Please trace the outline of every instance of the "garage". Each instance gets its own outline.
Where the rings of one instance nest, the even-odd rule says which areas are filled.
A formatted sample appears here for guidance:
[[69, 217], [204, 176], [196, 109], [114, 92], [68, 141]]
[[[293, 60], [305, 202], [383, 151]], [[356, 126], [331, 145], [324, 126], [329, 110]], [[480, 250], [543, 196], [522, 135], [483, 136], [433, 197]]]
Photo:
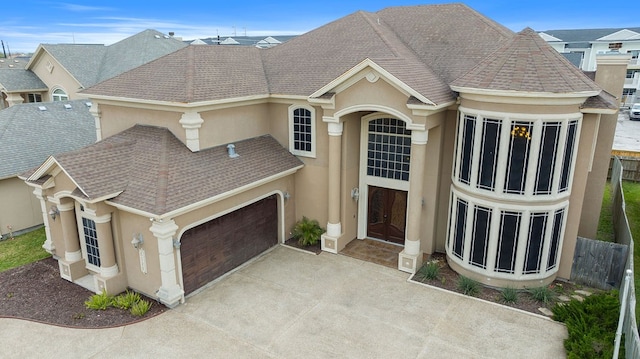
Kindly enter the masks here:
[[181, 255], [183, 280], [185, 295], [192, 292], [268, 249], [278, 243], [278, 226], [277, 203], [276, 194], [230, 213], [202, 224], [187, 231], [183, 235], [181, 241]]

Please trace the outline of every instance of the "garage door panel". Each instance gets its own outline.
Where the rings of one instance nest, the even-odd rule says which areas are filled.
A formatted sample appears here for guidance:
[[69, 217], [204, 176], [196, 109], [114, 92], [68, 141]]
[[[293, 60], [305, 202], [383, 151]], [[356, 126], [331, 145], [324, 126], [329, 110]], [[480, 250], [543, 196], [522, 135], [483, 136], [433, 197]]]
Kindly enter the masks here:
[[181, 254], [184, 289], [187, 294], [242, 264], [271, 247], [277, 244], [277, 201], [274, 195], [193, 228], [184, 233], [181, 240]]

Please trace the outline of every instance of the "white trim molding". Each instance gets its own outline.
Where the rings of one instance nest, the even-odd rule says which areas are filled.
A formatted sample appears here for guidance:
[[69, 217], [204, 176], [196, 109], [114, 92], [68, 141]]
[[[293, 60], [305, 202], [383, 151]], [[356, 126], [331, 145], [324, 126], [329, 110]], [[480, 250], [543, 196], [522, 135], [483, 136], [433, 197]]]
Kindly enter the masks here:
[[[306, 104], [294, 104], [288, 107], [288, 117], [289, 151], [293, 154], [299, 156], [314, 158], [316, 157], [316, 135], [317, 131], [316, 122], [316, 112], [315, 108]], [[300, 139], [296, 140], [295, 135], [296, 135], [295, 126], [296, 126], [295, 119], [296, 115], [295, 110], [304, 110], [308, 111], [308, 119], [305, 113], [305, 116], [300, 116], [299, 120], [307, 119], [310, 121], [310, 131], [311, 129], [310, 138], [310, 150], [295, 149], [296, 141], [306, 142]], [[298, 128], [298, 134], [301, 135], [306, 134], [306, 132]], [[300, 126], [299, 122], [297, 125]]]

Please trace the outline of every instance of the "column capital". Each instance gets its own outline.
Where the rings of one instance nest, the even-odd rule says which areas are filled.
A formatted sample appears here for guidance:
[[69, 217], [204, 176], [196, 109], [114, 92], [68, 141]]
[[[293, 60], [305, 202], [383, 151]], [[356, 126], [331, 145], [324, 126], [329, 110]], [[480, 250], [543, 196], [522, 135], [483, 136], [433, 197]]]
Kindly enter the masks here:
[[199, 129], [204, 122], [199, 112], [192, 111], [188, 111], [183, 113], [179, 122], [183, 128], [188, 129]]
[[343, 131], [343, 123], [341, 122], [336, 123], [334, 122], [329, 122], [328, 125], [328, 132], [329, 136], [341, 136]]
[[153, 233], [156, 238], [161, 239], [172, 239], [176, 233], [179, 228], [176, 224], [174, 220], [164, 220], [162, 221], [158, 220], [154, 220], [149, 230]]
[[417, 145], [425, 145], [428, 141], [428, 134], [429, 130], [412, 130], [411, 135], [411, 143]]

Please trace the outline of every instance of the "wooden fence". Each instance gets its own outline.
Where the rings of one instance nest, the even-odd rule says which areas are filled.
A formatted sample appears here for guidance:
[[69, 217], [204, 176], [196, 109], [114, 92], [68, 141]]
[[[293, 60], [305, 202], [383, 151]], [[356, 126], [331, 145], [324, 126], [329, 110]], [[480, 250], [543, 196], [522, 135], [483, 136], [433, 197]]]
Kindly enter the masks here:
[[609, 290], [620, 287], [623, 277], [628, 254], [628, 245], [606, 242], [579, 237], [577, 241], [571, 273], [571, 281], [588, 286], [605, 290]]
[[628, 151], [612, 150], [612, 155], [609, 166], [609, 178], [611, 178], [611, 172], [613, 165], [615, 157], [618, 157], [621, 162], [623, 171], [622, 175], [622, 179], [625, 180], [637, 182], [640, 182], [640, 152]]

